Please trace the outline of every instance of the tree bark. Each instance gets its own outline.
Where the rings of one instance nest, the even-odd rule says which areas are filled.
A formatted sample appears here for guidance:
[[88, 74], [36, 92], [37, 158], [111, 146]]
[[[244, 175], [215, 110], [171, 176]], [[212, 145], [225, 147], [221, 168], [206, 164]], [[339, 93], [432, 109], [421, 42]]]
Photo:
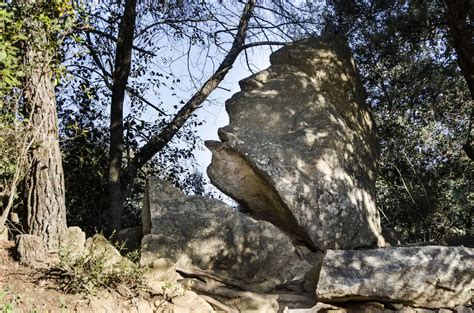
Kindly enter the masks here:
[[48, 249], [56, 249], [59, 244], [59, 238], [66, 228], [66, 214], [64, 176], [58, 136], [58, 125], [55, 94], [50, 63], [53, 52], [47, 35], [35, 21], [29, 27], [28, 34], [29, 40], [26, 44], [24, 62], [25, 66], [24, 89], [24, 98], [25, 112], [29, 115], [31, 127], [31, 136], [33, 144], [28, 153], [30, 168], [25, 179], [26, 187], [24, 226], [27, 232], [42, 237]]
[[121, 221], [123, 213], [123, 202], [124, 202], [121, 183], [122, 175], [123, 139], [124, 126], [123, 123], [123, 107], [127, 82], [130, 73], [132, 56], [133, 42], [133, 37], [135, 28], [136, 14], [136, 0], [126, 0], [124, 11], [119, 27], [117, 42], [113, 78], [110, 129], [110, 148], [109, 157], [108, 180], [109, 215], [108, 228], [111, 231], [121, 229]]
[[160, 133], [152, 137], [136, 154], [125, 171], [124, 188], [124, 195], [126, 196], [130, 193], [138, 171], [142, 167], [155, 155], [159, 152], [171, 141], [175, 134], [179, 131], [189, 118], [202, 104], [217, 87], [232, 67], [237, 57], [244, 48], [245, 40], [249, 23], [256, 1], [254, 0], [248, 0], [245, 6], [239, 22], [237, 32], [230, 50], [216, 71], [190, 99], [179, 111], [169, 124], [162, 129]]
[[[471, 0], [445, 0], [446, 8], [446, 15], [451, 44], [455, 49], [457, 56], [457, 61], [462, 73], [465, 78], [471, 95], [471, 99], [474, 100], [474, 53], [473, 30], [472, 25], [469, 25], [468, 20], [472, 22], [472, 17], [473, 5]], [[472, 127], [473, 109], [471, 109], [470, 119], [467, 142], [462, 146], [466, 154], [471, 160], [474, 160], [474, 151], [473, 144], [474, 136]]]

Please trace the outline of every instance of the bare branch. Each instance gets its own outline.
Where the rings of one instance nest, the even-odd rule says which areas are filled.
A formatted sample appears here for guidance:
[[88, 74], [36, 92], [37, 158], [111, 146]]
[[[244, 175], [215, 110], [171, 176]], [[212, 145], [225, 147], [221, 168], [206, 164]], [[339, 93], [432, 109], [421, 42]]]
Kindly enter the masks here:
[[135, 90], [132, 88], [128, 86], [127, 85], [126, 89], [129, 93], [137, 98], [143, 102], [147, 105], [158, 111], [160, 113], [164, 115], [166, 115], [166, 114], [163, 110], [159, 108], [155, 105], [151, 103], [151, 102], [147, 100], [142, 96]]
[[[97, 29], [93, 28], [89, 28], [84, 30], [87, 33], [93, 33], [97, 35], [101, 36], [114, 42], [117, 42], [117, 38], [112, 35]], [[137, 51], [151, 56], [155, 56], [157, 55], [153, 53], [135, 45], [132, 45], [132, 48]]]
[[224, 78], [231, 68], [241, 51], [244, 44], [250, 19], [252, 15], [256, 0], [248, 0], [245, 6], [239, 22], [238, 30], [230, 50], [216, 71], [178, 112], [171, 122], [158, 134], [150, 139], [151, 140], [140, 149], [130, 163], [126, 171], [126, 182], [125, 195], [128, 195], [131, 190], [132, 183], [138, 170], [156, 154], [163, 149], [191, 116], [202, 104], [208, 97], [212, 91], [216, 89], [219, 84]]
[[258, 46], [269, 45], [276, 45], [280, 46], [288, 44], [286, 43], [288, 42], [274, 41], [265, 41], [261, 42], [256, 42], [247, 44], [242, 46], [242, 50], [247, 49]]
[[210, 18], [200, 19], [196, 19], [188, 18], [186, 19], [167, 19], [155, 22], [149, 25], [148, 25], [139, 31], [135, 36], [135, 37], [139, 37], [141, 36], [148, 31], [153, 28], [160, 25], [167, 25], [171, 26], [174, 24], [193, 23], [197, 23], [206, 22], [210, 20]]

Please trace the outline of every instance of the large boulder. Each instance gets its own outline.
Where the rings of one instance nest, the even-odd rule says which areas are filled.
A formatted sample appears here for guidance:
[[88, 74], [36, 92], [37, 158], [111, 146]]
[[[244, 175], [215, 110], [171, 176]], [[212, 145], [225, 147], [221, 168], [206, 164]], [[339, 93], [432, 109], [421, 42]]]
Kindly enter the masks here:
[[212, 162], [207, 171], [213, 184], [242, 205], [253, 217], [270, 222], [313, 249], [345, 249], [383, 245], [379, 215], [375, 205], [376, 149], [375, 127], [371, 113], [365, 102], [363, 86], [360, 81], [349, 49], [341, 38], [336, 37], [329, 39], [307, 39], [290, 44], [273, 53], [270, 58], [271, 67], [240, 82], [241, 90], [225, 103], [231, 124], [218, 130], [221, 142], [214, 141], [206, 142], [213, 155]]
[[290, 239], [277, 228], [268, 222], [258, 221], [235, 210], [221, 201], [200, 196], [187, 196], [168, 183], [154, 178], [149, 178], [147, 182], [143, 217], [144, 237], [142, 241], [141, 262], [144, 266], [159, 258], [166, 258], [175, 262], [177, 267], [205, 270], [224, 278], [239, 282], [243, 288], [248, 288], [252, 290], [267, 291], [281, 284], [303, 282], [304, 275], [310, 268], [309, 263], [300, 257]]
[[336, 302], [352, 300], [364, 301], [377, 300], [427, 308], [453, 308], [457, 306], [466, 306], [471, 304], [471, 294], [474, 287], [473, 279], [474, 271], [474, 249], [459, 247], [430, 246], [418, 247], [414, 246], [367, 250], [329, 250], [324, 257], [315, 296], [322, 302]]

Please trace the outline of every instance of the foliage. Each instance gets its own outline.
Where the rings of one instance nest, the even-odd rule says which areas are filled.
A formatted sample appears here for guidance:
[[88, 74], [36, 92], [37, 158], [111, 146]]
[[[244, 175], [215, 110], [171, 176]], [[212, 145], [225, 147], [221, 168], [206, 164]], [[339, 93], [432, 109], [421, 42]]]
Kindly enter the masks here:
[[[139, 288], [143, 286], [143, 270], [139, 265], [135, 254], [130, 254], [130, 258], [121, 258], [120, 261], [112, 263], [113, 259], [109, 250], [101, 246], [97, 246], [86, 250], [83, 254], [77, 255], [77, 251], [70, 251], [67, 247], [59, 252], [60, 259], [57, 265], [50, 269], [48, 275], [57, 279], [62, 291], [66, 293], [81, 293], [89, 295], [94, 294], [100, 289], [109, 288], [114, 289], [121, 285], [131, 289]], [[134, 263], [130, 259], [135, 261]]]
[[9, 190], [14, 174], [17, 169], [17, 151], [21, 150], [21, 145], [23, 141], [22, 130], [22, 122], [18, 120], [15, 114], [18, 101], [18, 97], [15, 88], [20, 86], [20, 79], [23, 75], [21, 64], [21, 59], [20, 50], [17, 46], [21, 41], [27, 39], [22, 33], [22, 22], [16, 19], [15, 12], [6, 2], [0, 5], [0, 26], [2, 29], [0, 36], [0, 71], [1, 75], [0, 88], [0, 151], [2, 151], [0, 159], [0, 177], [2, 177], [0, 184], [0, 190], [3, 199], [9, 196]]
[[5, 114], [0, 117], [0, 149], [2, 153], [0, 157], [0, 176], [3, 180], [0, 184], [0, 191], [5, 193], [9, 186], [8, 182], [11, 182], [14, 174], [17, 169], [18, 153], [24, 143], [23, 140], [26, 135], [24, 134], [25, 128], [23, 122], [19, 121], [11, 114]]
[[28, 39], [22, 32], [22, 21], [15, 18], [15, 12], [11, 10], [6, 3], [0, 4], [0, 27], [2, 28], [2, 32], [0, 35], [0, 69], [2, 78], [0, 82], [0, 95], [2, 99], [0, 99], [0, 110], [4, 108], [3, 97], [11, 92], [12, 89], [20, 85], [20, 79], [23, 75], [23, 71], [21, 69], [20, 49], [16, 46], [20, 41]]
[[406, 5], [398, 2], [348, 4], [342, 1], [333, 1], [334, 14], [337, 15], [339, 31], [348, 35], [368, 93], [368, 101], [372, 106], [377, 122], [381, 154], [379, 164], [380, 172], [377, 184], [378, 202], [383, 215], [383, 223], [398, 230], [407, 242], [438, 241], [449, 235], [462, 235], [472, 230], [471, 217], [474, 206], [472, 188], [473, 167], [461, 148], [467, 137], [471, 102], [465, 80], [458, 70], [455, 53], [449, 44], [444, 13], [444, 5], [442, 1], [419, 2]]
[[17, 299], [16, 297], [6, 290], [0, 290], [0, 313], [13, 313]]

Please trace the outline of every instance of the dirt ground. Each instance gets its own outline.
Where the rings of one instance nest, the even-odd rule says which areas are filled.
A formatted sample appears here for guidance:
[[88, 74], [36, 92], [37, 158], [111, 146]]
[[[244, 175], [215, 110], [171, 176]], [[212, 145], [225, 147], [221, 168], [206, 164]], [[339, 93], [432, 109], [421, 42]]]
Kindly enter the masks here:
[[64, 294], [60, 289], [56, 281], [45, 276], [46, 271], [22, 266], [12, 258], [12, 252], [14, 245], [14, 241], [0, 241], [0, 313], [21, 312], [124, 312], [137, 312], [156, 311], [149, 304], [153, 299], [145, 299], [147, 295], [139, 295], [135, 294], [129, 297], [121, 295], [117, 292], [113, 291], [101, 291], [94, 295], [87, 296], [78, 294]]

